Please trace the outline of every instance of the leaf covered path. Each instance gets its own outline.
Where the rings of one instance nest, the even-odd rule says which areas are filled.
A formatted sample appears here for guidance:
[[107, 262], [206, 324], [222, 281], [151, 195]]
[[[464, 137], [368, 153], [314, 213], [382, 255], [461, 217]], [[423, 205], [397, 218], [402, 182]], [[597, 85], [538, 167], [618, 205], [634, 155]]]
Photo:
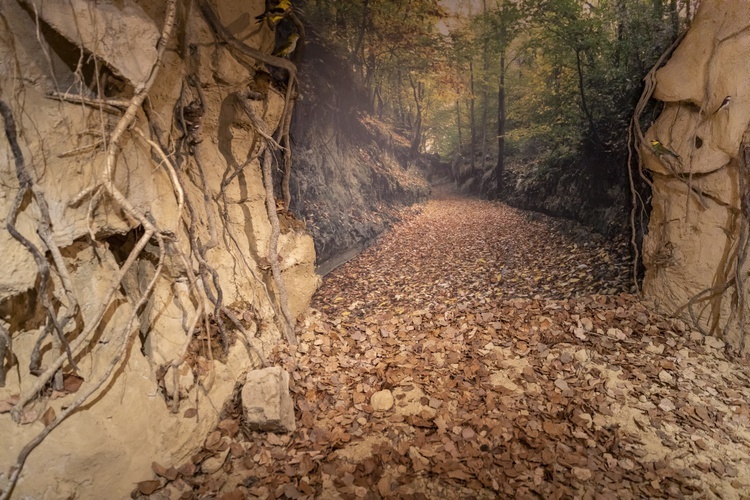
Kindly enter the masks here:
[[[241, 411], [230, 411], [193, 468], [168, 486], [171, 493], [222, 498], [746, 498], [750, 489], [750, 392], [747, 368], [724, 358], [721, 341], [700, 336], [681, 321], [660, 317], [631, 295], [620, 291], [629, 285], [622, 247], [612, 246], [582, 230], [565, 230], [569, 223], [523, 212], [499, 204], [442, 193], [425, 205], [421, 213], [394, 228], [373, 247], [329, 275], [300, 326], [298, 347], [280, 346], [273, 361], [290, 371], [299, 429], [290, 436], [241, 432]], [[212, 474], [201, 473], [200, 461], [230, 449], [222, 468]]]

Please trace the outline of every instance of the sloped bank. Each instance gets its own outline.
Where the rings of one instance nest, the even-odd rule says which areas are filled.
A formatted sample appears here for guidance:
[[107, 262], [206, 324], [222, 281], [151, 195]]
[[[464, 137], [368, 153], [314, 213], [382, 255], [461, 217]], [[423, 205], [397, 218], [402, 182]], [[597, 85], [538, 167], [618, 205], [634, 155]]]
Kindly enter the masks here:
[[426, 198], [430, 188], [423, 175], [425, 168], [418, 166], [421, 160], [411, 161], [408, 155], [409, 142], [367, 112], [367, 97], [351, 76], [351, 70], [327, 48], [313, 38], [306, 46], [300, 69], [301, 98], [297, 104], [292, 123], [292, 137], [296, 159], [291, 181], [293, 199], [292, 210], [305, 220], [315, 242], [318, 271], [323, 274], [360, 251], [398, 219], [400, 210]]
[[[624, 235], [629, 229], [629, 186], [624, 169], [624, 158], [603, 158], [599, 160], [571, 160], [543, 166], [533, 165], [528, 162], [521, 164], [516, 161], [508, 162], [502, 181], [502, 189], [498, 199], [514, 207], [572, 220], [583, 224], [605, 236]], [[497, 159], [491, 156], [488, 160], [485, 173], [480, 170], [475, 176], [470, 175], [471, 168], [467, 158], [459, 157], [453, 166], [453, 176], [457, 185], [463, 192], [481, 195], [490, 198], [497, 198], [494, 169]]]

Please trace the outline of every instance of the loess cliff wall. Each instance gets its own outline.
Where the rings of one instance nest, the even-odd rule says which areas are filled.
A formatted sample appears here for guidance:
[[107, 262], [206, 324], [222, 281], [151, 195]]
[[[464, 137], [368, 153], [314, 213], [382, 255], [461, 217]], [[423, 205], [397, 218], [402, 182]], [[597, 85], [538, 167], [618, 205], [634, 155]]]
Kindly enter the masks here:
[[[750, 150], [750, 64], [750, 3], [727, 0], [703, 0], [690, 29], [665, 66], [657, 71], [653, 96], [664, 103], [664, 110], [646, 133], [640, 155], [652, 178], [652, 207], [648, 232], [643, 243], [643, 260], [646, 270], [643, 290], [665, 311], [683, 316], [704, 332], [722, 337], [733, 351], [747, 353], [748, 307], [748, 222], [750, 218], [749, 172]], [[653, 149], [651, 140], [658, 140], [670, 153]]]
[[[150, 475], [151, 462], [180, 463], [188, 460], [247, 371], [261, 365], [260, 357], [283, 337], [285, 321], [282, 304], [288, 300], [288, 315], [295, 318], [304, 311], [320, 280], [316, 272], [313, 237], [282, 208], [269, 207], [260, 160], [266, 147], [258, 131], [258, 118], [271, 134], [281, 126], [285, 103], [285, 81], [270, 82], [258, 61], [222, 43], [199, 11], [199, 2], [179, 2], [162, 57], [157, 49], [168, 13], [167, 1], [11, 0], [0, 2], [0, 100], [7, 104], [18, 131], [17, 140], [32, 187], [19, 181], [16, 159], [4, 134], [0, 142], [0, 253], [5, 267], [0, 276], [0, 369], [4, 378], [0, 392], [0, 490], [9, 484], [11, 469], [25, 444], [51, 426], [84, 394], [92, 395], [29, 455], [14, 493], [20, 498], [124, 498], [139, 480]], [[263, 0], [218, 0], [210, 3], [227, 31], [253, 49], [270, 55], [276, 42], [272, 29], [253, 20], [266, 8]], [[133, 122], [119, 129], [131, 101], [146, 83], [152, 84], [143, 105], [135, 106]], [[9, 223], [38, 252], [37, 256], [6, 228]], [[275, 218], [281, 218], [280, 235], [274, 235]], [[285, 293], [272, 275], [279, 270]], [[43, 290], [44, 266], [50, 270]], [[71, 347], [69, 360], [63, 344]]]

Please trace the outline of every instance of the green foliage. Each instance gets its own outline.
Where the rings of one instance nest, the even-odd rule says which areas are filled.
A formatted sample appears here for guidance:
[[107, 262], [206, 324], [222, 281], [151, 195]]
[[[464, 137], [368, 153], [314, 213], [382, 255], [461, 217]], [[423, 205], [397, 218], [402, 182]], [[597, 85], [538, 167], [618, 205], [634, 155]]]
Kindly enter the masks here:
[[[676, 36], [674, 18], [686, 24], [686, 0], [485, 0], [461, 11], [445, 11], [438, 0], [307, 0], [304, 13], [321, 35], [340, 49], [348, 58], [369, 98], [368, 106], [379, 116], [424, 136], [426, 144], [443, 155], [452, 155], [462, 148], [465, 152], [470, 139], [467, 103], [473, 98], [476, 117], [489, 117], [483, 123], [487, 130], [477, 130], [474, 139], [495, 138], [498, 125], [498, 82], [504, 78], [506, 106], [505, 115], [506, 156], [516, 163], [533, 159], [532, 164], [558, 163], [592, 156], [616, 161], [624, 155], [627, 125], [642, 86], [642, 77]], [[475, 95], [471, 95], [468, 64], [472, 63]], [[486, 151], [493, 155], [497, 145], [487, 139]], [[461, 121], [463, 144], [459, 144], [457, 122]], [[441, 21], [451, 29], [440, 31]], [[669, 12], [674, 5], [683, 10]]]

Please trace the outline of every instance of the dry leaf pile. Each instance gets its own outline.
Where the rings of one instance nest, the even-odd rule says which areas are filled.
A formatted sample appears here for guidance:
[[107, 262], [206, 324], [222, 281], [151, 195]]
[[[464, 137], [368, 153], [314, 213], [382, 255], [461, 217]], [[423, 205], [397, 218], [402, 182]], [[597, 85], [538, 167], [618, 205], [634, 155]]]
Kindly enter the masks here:
[[747, 366], [726, 358], [721, 340], [703, 337], [680, 320], [666, 319], [626, 292], [627, 270], [622, 248], [562, 230], [563, 222], [529, 214], [495, 203], [444, 196], [429, 202], [421, 214], [397, 226], [376, 245], [332, 274], [314, 299], [313, 309], [299, 325], [299, 347], [280, 346], [273, 361], [291, 372], [299, 429], [291, 436], [243, 432], [240, 409], [233, 407], [191, 463], [153, 466], [157, 478], [139, 484], [134, 496], [151, 494], [151, 498], [372, 498], [750, 498], [750, 383]]

